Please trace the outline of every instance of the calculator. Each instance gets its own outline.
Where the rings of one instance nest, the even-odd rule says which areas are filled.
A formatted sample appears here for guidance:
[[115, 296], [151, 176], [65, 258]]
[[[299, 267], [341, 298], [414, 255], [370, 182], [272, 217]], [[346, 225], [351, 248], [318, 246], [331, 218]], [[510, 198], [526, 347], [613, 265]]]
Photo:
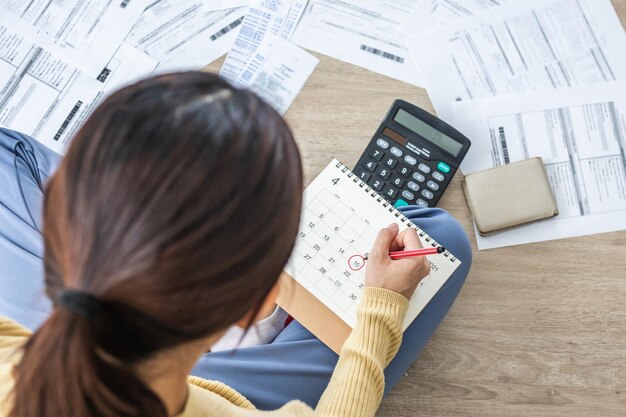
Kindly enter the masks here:
[[393, 104], [357, 163], [353, 171], [363, 181], [396, 207], [415, 205], [423, 207], [434, 207], [441, 197], [471, 146], [470, 140], [448, 124], [424, 110], [399, 98]]

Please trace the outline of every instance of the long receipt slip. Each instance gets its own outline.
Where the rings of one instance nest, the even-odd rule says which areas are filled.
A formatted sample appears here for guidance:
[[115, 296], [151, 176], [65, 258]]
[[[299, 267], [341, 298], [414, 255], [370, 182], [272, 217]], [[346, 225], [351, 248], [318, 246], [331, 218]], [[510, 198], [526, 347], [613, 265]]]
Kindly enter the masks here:
[[[358, 269], [348, 263], [352, 255], [367, 255], [380, 229], [394, 222], [399, 224], [401, 230], [411, 226], [416, 229], [424, 247], [439, 246], [437, 242], [364, 183], [339, 161], [333, 160], [305, 190], [300, 228], [294, 250], [282, 277], [282, 289], [277, 303], [333, 350], [338, 353], [356, 322], [356, 312], [364, 285], [365, 268]], [[403, 331], [409, 326], [462, 262], [447, 250], [443, 254], [426, 256], [431, 268], [430, 274], [422, 280], [410, 301], [409, 308], [403, 326]]]

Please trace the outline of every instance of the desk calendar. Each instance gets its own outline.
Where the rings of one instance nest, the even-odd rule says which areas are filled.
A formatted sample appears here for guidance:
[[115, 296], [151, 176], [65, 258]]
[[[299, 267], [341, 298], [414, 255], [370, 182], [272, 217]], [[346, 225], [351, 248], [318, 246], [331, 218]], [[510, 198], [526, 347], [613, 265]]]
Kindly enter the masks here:
[[[394, 222], [398, 223], [401, 230], [407, 227], [415, 227], [424, 247], [438, 246], [438, 243], [415, 225], [340, 162], [333, 160], [315, 180], [305, 190], [300, 228], [294, 251], [285, 269], [286, 273], [349, 327], [353, 327], [356, 321], [356, 311], [363, 285], [365, 268], [359, 269], [360, 265], [349, 264], [350, 258], [357, 253], [366, 257], [379, 230]], [[460, 264], [459, 260], [447, 251], [441, 254], [426, 257], [431, 266], [431, 273], [422, 280], [411, 301], [403, 329], [410, 324]], [[295, 319], [301, 319], [295, 314]]]

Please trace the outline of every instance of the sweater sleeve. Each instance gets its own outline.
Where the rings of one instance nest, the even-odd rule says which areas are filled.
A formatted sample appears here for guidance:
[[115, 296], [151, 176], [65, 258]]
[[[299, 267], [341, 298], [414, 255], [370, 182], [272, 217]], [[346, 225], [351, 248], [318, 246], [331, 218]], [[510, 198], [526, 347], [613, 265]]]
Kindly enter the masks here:
[[230, 387], [218, 381], [208, 380], [195, 376], [188, 376], [188, 383], [218, 395], [224, 398], [236, 406], [239, 407], [252, 410], [257, 408], [244, 396]]
[[3, 316], [0, 316], [0, 365], [3, 365], [7, 363], [16, 363], [19, 358], [20, 349], [26, 342], [31, 335], [30, 331]]
[[363, 296], [357, 312], [357, 323], [341, 350], [339, 360], [330, 381], [315, 410], [317, 416], [340, 417], [354, 416], [363, 417], [374, 416], [383, 396], [384, 388], [384, 370], [399, 349], [402, 338], [402, 324], [408, 308], [408, 300], [399, 293], [379, 288], [366, 287], [363, 291]]

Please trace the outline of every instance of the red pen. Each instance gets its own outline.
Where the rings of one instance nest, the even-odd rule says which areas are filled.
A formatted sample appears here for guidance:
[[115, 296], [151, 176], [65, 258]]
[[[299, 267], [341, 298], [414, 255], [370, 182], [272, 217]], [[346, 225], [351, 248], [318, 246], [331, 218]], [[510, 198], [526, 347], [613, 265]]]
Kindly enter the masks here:
[[[417, 249], [415, 250], [399, 251], [389, 252], [390, 257], [395, 260], [408, 258], [412, 257], [439, 254], [444, 253], [446, 249], [441, 246], [437, 247]], [[364, 257], [360, 255], [352, 255], [348, 260], [348, 264], [350, 268], [354, 271], [358, 271], [365, 265], [365, 261], [369, 257]]]
[[[439, 247], [427, 248], [403, 251], [397, 251], [389, 252], [389, 256], [394, 260], [418, 256], [423, 256], [443, 253], [446, 249], [440, 245]], [[369, 257], [361, 257], [366, 261]], [[360, 256], [359, 254], [354, 256]]]
[[394, 260], [398, 259], [402, 259], [411, 257], [438, 254], [445, 252], [445, 248], [441, 246], [437, 247], [427, 248], [413, 250], [389, 252], [389, 256]]

